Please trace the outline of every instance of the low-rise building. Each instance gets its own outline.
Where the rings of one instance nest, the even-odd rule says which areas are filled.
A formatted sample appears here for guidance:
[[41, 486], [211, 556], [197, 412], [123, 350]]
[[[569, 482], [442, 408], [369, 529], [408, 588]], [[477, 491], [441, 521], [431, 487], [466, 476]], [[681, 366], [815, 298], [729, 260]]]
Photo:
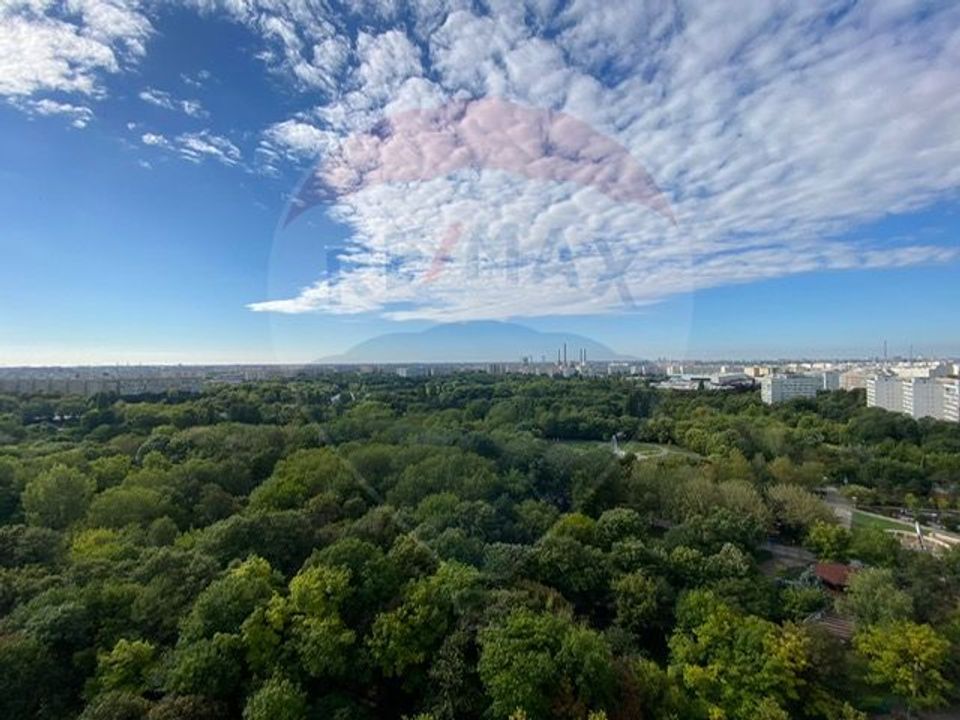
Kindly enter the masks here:
[[852, 368], [840, 374], [840, 388], [848, 391], [866, 388], [868, 379], [872, 377], [876, 371], [862, 368]]
[[895, 365], [892, 369], [895, 374], [901, 378], [908, 379], [916, 378], [923, 379], [942, 377], [947, 377], [950, 373], [950, 368], [947, 364], [938, 362], [932, 363]]

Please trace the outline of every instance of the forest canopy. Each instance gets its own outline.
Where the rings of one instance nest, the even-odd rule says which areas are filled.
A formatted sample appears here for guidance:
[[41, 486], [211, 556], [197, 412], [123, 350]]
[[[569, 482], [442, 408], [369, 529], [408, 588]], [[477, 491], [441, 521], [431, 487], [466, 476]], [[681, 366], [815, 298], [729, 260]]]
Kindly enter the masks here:
[[[893, 508], [955, 528], [960, 478], [960, 428], [865, 408], [861, 393], [840, 391], [768, 408], [754, 392], [667, 393], [629, 379], [505, 377], [466, 373], [420, 379], [345, 373], [311, 379], [215, 386], [201, 394], [136, 397], [0, 396], [0, 717], [101, 720], [376, 718], [623, 718], [856, 718], [898, 707], [916, 711], [956, 703], [960, 633], [960, 549], [934, 554], [907, 549], [881, 527], [843, 525], [823, 499], [826, 488], [865, 509]], [[771, 547], [853, 569], [846, 592], [832, 592], [803, 568], [779, 566]], [[824, 628], [823, 615], [836, 616], [853, 627], [850, 642]]]

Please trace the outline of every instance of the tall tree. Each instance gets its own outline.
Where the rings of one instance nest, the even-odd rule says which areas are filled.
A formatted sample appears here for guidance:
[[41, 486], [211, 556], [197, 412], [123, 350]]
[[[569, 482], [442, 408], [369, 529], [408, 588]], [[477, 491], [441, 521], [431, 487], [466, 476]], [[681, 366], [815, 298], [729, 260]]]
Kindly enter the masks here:
[[947, 662], [951, 652], [951, 644], [928, 625], [923, 625], [903, 620], [874, 625], [858, 633], [854, 639], [854, 645], [858, 653], [866, 659], [868, 668], [868, 679], [873, 683], [887, 687], [905, 700], [909, 708], [914, 710], [939, 707], [943, 704], [952, 686], [945, 676]]
[[492, 701], [491, 711], [494, 718], [508, 718], [518, 709], [532, 718], [583, 718], [589, 709], [603, 709], [610, 701], [613, 683], [613, 670], [609, 647], [599, 634], [562, 616], [520, 609], [486, 628], [480, 633], [481, 654], [478, 666], [481, 678]]
[[95, 482], [77, 470], [63, 465], [56, 465], [49, 470], [39, 475], [28, 483], [21, 498], [28, 519], [31, 523], [57, 529], [63, 529], [83, 517], [87, 510], [95, 489]]

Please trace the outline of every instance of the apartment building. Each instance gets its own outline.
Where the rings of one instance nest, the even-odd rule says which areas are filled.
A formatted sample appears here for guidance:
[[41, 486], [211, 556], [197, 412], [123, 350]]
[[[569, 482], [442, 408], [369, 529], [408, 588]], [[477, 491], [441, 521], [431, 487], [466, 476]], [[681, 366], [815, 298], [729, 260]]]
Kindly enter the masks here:
[[941, 401], [942, 403], [940, 419], [955, 422], [960, 422], [960, 379], [956, 378], [951, 378], [947, 379], [942, 379], [938, 381], [941, 387], [942, 397]]
[[878, 407], [891, 411], [905, 413], [916, 419], [927, 417], [960, 423], [960, 379], [933, 376], [904, 378], [895, 376], [879, 375], [868, 379], [867, 384], [867, 406]]
[[820, 377], [822, 378], [822, 389], [830, 391], [839, 390], [841, 386], [841, 375], [840, 371], [834, 370], [825, 370], [820, 373]]
[[875, 375], [866, 379], [867, 407], [878, 407], [895, 412], [903, 412], [903, 381], [898, 377], [883, 375]]
[[902, 381], [902, 399], [903, 411], [915, 419], [919, 419], [925, 417], [938, 418], [942, 415], [943, 393], [941, 384], [932, 378], [913, 377]]
[[817, 375], [772, 375], [761, 378], [761, 400], [768, 405], [787, 401], [796, 398], [814, 398], [819, 390], [824, 388], [824, 378]]

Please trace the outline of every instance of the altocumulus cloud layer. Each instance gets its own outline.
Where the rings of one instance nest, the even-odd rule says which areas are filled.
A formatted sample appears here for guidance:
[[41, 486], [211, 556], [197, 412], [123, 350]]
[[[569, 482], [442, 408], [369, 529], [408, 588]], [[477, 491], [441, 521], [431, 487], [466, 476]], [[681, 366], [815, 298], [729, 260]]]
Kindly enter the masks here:
[[[460, 319], [616, 311], [694, 289], [818, 270], [886, 267], [945, 261], [955, 254], [948, 248], [850, 238], [852, 231], [875, 218], [920, 209], [956, 190], [960, 175], [960, 4], [935, 2], [918, 13], [915, 3], [673, 2], [376, 2], [340, 4], [306, 0], [200, 0], [190, 3], [199, 13], [228, 15], [261, 38], [265, 71], [283, 78], [291, 93], [311, 98], [297, 113], [255, 131], [256, 140], [243, 147], [204, 129], [188, 137], [144, 136], [144, 142], [196, 161], [212, 159], [270, 175], [289, 165], [314, 168], [290, 215], [314, 204], [353, 229], [339, 266], [296, 295], [252, 304], [254, 311], [378, 313], [397, 318]], [[90, 122], [106, 76], [131, 70], [148, 51], [159, 3], [112, 0], [8, 0], [0, 6], [0, 94], [27, 112], [65, 115], [78, 127]], [[151, 99], [202, 117], [202, 96], [193, 105], [153, 92]]]

